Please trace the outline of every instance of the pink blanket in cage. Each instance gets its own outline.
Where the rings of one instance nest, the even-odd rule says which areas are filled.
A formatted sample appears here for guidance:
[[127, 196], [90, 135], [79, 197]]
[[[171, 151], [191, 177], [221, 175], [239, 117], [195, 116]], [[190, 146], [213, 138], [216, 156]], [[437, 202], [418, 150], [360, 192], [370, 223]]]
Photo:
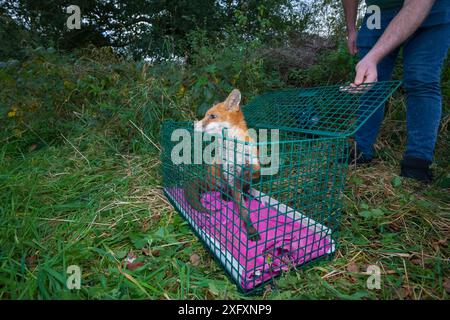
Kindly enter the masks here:
[[191, 212], [190, 216], [198, 226], [227, 249], [243, 268], [240, 275], [243, 288], [250, 289], [278, 274], [282, 271], [301, 264], [330, 252], [331, 246], [329, 234], [325, 234], [311, 222], [307, 225], [302, 225], [301, 221], [293, 220], [273, 207], [269, 209], [257, 200], [250, 200], [250, 217], [260, 236], [260, 241], [247, 241], [247, 235], [241, 223], [241, 219], [234, 209], [232, 200], [228, 202], [221, 199], [219, 191], [202, 194], [202, 203], [205, 208], [212, 210], [214, 214], [201, 213], [196, 211], [187, 204], [182, 189], [175, 188], [168, 191], [174, 198], [187, 212]]

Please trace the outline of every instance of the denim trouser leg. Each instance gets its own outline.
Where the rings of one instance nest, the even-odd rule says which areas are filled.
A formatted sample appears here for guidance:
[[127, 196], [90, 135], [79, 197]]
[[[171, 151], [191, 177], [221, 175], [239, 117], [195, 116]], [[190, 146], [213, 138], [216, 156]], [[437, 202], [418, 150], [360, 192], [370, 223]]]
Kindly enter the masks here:
[[[358, 149], [362, 154], [365, 159], [369, 159], [373, 157], [373, 145], [377, 137], [384, 115], [384, 107], [381, 107], [376, 111], [358, 131], [355, 135], [355, 139], [357, 144]], [[381, 81], [387, 81], [391, 79], [392, 72], [395, 65], [395, 61], [398, 55], [399, 50], [397, 49], [382, 60], [377, 66], [378, 80]], [[358, 47], [358, 57], [361, 59], [370, 51], [371, 47]]]
[[[404, 85], [407, 96], [407, 143], [405, 157], [413, 157], [425, 160], [432, 161], [441, 116], [442, 102], [440, 87], [440, 77], [443, 63], [450, 45], [450, 23], [421, 27], [403, 44], [404, 72]], [[373, 154], [373, 145], [376, 139], [384, 114], [384, 109], [377, 111], [358, 131], [355, 136], [358, 147], [365, 158], [371, 158]], [[383, 22], [382, 30], [368, 30], [364, 22], [358, 34], [358, 46], [360, 58], [364, 57], [375, 44], [390, 21], [396, 15], [392, 14], [392, 17], [388, 17]], [[382, 81], [390, 79], [397, 55], [398, 49], [381, 61], [378, 66], [378, 80]]]
[[407, 143], [405, 157], [413, 157], [422, 159], [432, 161], [441, 117], [442, 103], [442, 99], [440, 85], [441, 71], [450, 43], [450, 24], [444, 24], [426, 28], [421, 28], [403, 45], [404, 67], [404, 86], [407, 96]]

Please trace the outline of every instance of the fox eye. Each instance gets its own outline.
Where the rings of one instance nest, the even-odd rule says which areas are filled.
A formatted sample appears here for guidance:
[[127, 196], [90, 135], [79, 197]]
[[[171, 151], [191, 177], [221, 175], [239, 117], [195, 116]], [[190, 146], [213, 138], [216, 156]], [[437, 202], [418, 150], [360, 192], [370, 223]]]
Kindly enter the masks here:
[[217, 115], [215, 114], [210, 114], [209, 117], [209, 119], [213, 119], [217, 118]]

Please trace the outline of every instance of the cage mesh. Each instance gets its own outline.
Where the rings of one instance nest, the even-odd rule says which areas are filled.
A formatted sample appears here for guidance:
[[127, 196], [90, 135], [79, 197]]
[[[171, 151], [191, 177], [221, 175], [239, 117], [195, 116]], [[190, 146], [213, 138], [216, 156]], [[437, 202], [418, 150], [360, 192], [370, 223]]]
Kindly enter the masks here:
[[348, 136], [354, 134], [363, 123], [367, 119], [379, 108], [400, 85], [400, 81], [387, 81], [361, 85], [356, 88], [338, 85], [334, 86], [294, 89], [267, 93], [257, 97], [244, 107], [244, 113], [250, 126], [276, 128], [290, 131], [310, 133], [331, 136], [344, 135]]
[[[187, 221], [193, 230], [241, 290], [248, 292], [260, 287], [282, 272], [329, 255], [336, 250], [339, 219], [342, 203], [341, 198], [345, 182], [347, 163], [348, 139], [376, 109], [382, 107], [387, 98], [398, 88], [400, 82], [380, 82], [351, 89], [337, 86], [281, 91], [261, 95], [242, 108], [250, 127], [257, 128], [254, 142], [239, 141], [229, 138], [225, 131], [221, 136], [211, 137], [194, 132], [192, 122], [163, 122], [161, 137], [164, 191], [168, 199]], [[252, 174], [252, 167], [248, 165], [255, 155], [248, 150], [258, 150], [257, 157], [261, 164], [261, 175], [254, 179], [248, 179]], [[215, 164], [210, 158], [221, 159], [230, 149], [233, 153], [234, 165]], [[250, 225], [256, 229], [257, 235], [250, 232]], [[233, 197], [237, 192], [241, 196], [237, 201]], [[198, 201], [193, 201], [193, 195], [199, 194]], [[244, 219], [243, 212], [249, 214], [249, 220]], [[217, 168], [221, 171], [218, 175], [214, 173]], [[236, 161], [247, 157], [248, 161]]]

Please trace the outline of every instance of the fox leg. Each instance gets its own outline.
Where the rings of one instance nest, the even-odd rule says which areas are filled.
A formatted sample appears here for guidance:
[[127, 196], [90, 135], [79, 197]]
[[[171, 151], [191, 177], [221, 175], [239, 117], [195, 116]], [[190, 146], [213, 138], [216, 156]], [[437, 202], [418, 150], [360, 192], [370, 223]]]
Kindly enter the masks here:
[[228, 202], [233, 200], [233, 195], [232, 188], [226, 183], [222, 183], [219, 189], [221, 194], [221, 199]]
[[[236, 189], [233, 193], [235, 204], [237, 206], [238, 212], [242, 219], [244, 224], [247, 231], [248, 238], [255, 241], [261, 239], [256, 229], [253, 225], [250, 219], [250, 215], [249, 210], [246, 206], [243, 195], [249, 200], [249, 206], [250, 202], [249, 196], [250, 192], [250, 187], [252, 179], [251, 170], [247, 167], [243, 167], [241, 173], [241, 178], [236, 180]], [[242, 205], [239, 204], [242, 203]]]
[[[258, 164], [258, 166], [254, 165], [250, 168], [247, 164], [243, 169], [241, 174], [242, 176], [242, 182], [240, 182], [242, 185], [242, 191], [243, 195], [248, 201], [250, 206], [250, 187], [252, 182], [260, 178], [260, 168]], [[249, 215], [249, 211], [244, 205], [241, 215], [246, 225], [247, 229], [250, 239], [257, 240], [261, 239], [256, 229], [251, 222]]]
[[246, 202], [241, 200], [243, 200], [242, 193], [238, 191], [234, 191], [233, 194], [235, 208], [237, 208], [237, 210], [242, 220], [247, 233], [248, 238], [251, 240], [255, 241], [260, 239], [260, 237], [256, 229], [253, 225], [250, 219], [249, 213], [249, 209], [245, 205], [240, 205], [240, 203], [244, 203]]
[[185, 198], [189, 205], [197, 211], [202, 212], [209, 213], [210, 210], [206, 209], [201, 202], [201, 194], [209, 189], [208, 184], [204, 182], [200, 179], [194, 179], [186, 182], [184, 186]]
[[251, 195], [250, 192], [250, 188], [251, 184], [259, 179], [261, 175], [260, 170], [260, 166], [258, 165], [254, 165], [250, 168], [248, 165], [243, 168], [242, 172], [243, 180], [243, 188], [242, 188], [244, 196], [245, 196], [248, 200]]
[[233, 199], [231, 187], [222, 178], [220, 165], [216, 164], [208, 168], [207, 174], [202, 178], [195, 178], [186, 182], [184, 186], [185, 198], [189, 205], [197, 211], [209, 213], [212, 210], [208, 210], [201, 204], [201, 197], [202, 193], [216, 191], [220, 192], [222, 200], [229, 201]]
[[220, 164], [215, 164], [208, 168], [208, 173], [211, 178], [212, 182], [214, 186], [214, 190], [220, 192], [221, 195], [221, 199], [225, 201], [232, 201], [233, 197], [232, 192], [230, 185], [226, 182], [222, 174], [222, 169]]
[[221, 181], [217, 179], [219, 178], [221, 173], [220, 169], [220, 165], [216, 164], [207, 167], [207, 171], [199, 171], [197, 174], [202, 176], [186, 181], [184, 186], [185, 198], [189, 205], [197, 211], [202, 212], [208, 213], [212, 210], [208, 210], [202, 205], [201, 200], [202, 193], [210, 191], [214, 191], [217, 187], [216, 185]]

